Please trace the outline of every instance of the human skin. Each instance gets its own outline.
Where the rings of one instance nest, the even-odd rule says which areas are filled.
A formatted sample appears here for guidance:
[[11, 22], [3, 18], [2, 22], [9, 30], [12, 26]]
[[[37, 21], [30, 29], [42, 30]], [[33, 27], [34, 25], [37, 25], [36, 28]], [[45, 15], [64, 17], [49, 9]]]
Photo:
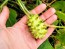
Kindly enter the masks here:
[[[9, 16], [9, 10], [7, 6], [4, 6], [2, 12], [0, 14], [0, 49], [37, 49], [47, 38], [51, 35], [54, 30], [54, 28], [48, 28], [48, 31], [43, 39], [37, 39], [37, 40], [33, 38], [33, 37], [29, 31], [28, 26], [25, 24], [27, 24], [27, 20], [28, 20], [26, 16], [22, 16], [24, 17], [20, 19], [22, 20], [19, 21], [11, 27], [6, 27], [6, 22]], [[53, 13], [55, 13], [55, 9], [53, 8], [48, 9], [46, 12], [42, 13], [42, 15], [40, 15], [40, 18], [47, 21], [44, 22], [44, 23], [51, 24], [56, 20], [57, 20], [57, 16]], [[32, 10], [30, 11], [35, 14], [39, 14], [43, 11], [45, 10], [46, 6], [45, 4], [41, 4]], [[47, 19], [48, 20], [46, 20], [46, 19]]]

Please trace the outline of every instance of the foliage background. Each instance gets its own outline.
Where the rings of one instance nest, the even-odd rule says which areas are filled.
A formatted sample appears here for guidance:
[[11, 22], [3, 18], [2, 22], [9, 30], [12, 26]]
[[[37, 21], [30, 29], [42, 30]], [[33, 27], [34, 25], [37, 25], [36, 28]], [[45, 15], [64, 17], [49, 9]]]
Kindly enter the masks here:
[[[58, 19], [52, 24], [60, 26], [65, 26], [65, 0], [23, 0], [24, 3], [28, 10], [32, 10], [33, 9], [37, 6], [42, 3], [45, 3], [47, 6], [46, 10], [51, 7], [54, 7], [56, 9], [56, 13], [58, 17]], [[41, 46], [37, 49], [65, 49], [65, 29], [56, 29], [50, 37], [43, 43], [41, 44], [43, 45], [39, 45]], [[25, 15], [23, 11], [21, 11], [21, 10], [16, 1], [17, 0], [9, 0], [7, 4], [8, 8], [9, 6], [10, 11], [10, 15], [8, 20], [6, 24], [7, 27], [9, 27], [13, 25], [18, 21]], [[0, 6], [4, 1], [6, 0], [0, 0]]]

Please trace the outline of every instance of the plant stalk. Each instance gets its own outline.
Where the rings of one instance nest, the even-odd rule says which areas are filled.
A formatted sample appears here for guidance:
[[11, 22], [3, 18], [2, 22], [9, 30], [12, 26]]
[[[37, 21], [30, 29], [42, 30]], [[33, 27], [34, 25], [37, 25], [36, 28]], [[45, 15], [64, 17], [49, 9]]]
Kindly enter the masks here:
[[27, 16], [29, 17], [31, 14], [24, 5], [24, 4], [21, 0], [17, 0], [18, 3], [20, 7]]
[[1, 12], [3, 7], [8, 1], [9, 0], [5, 0], [0, 7], [0, 12]]
[[47, 27], [59, 28], [61, 28], [65, 29], [65, 26], [60, 26], [50, 25], [46, 24]]

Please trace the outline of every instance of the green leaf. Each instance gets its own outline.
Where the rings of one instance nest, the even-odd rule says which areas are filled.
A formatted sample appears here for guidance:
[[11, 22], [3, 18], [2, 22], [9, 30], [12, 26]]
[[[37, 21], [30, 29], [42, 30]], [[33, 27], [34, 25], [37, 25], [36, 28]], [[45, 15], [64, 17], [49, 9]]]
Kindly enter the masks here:
[[56, 13], [59, 19], [63, 19], [61, 20], [65, 21], [65, 13], [61, 12], [62, 11], [57, 11]]
[[57, 12], [56, 13], [59, 19], [63, 20], [64, 22], [65, 20], [65, 1], [56, 1], [56, 2], [52, 4], [52, 8], [53, 6], [55, 8]]
[[58, 34], [56, 36], [56, 37], [60, 42], [61, 43], [64, 45], [65, 45], [65, 29], [61, 29], [57, 30]]
[[57, 20], [52, 24], [57, 25], [58, 24], [58, 20]]
[[36, 0], [36, 5], [39, 6], [37, 5], [42, 4], [42, 1], [40, 0]]
[[17, 15], [16, 11], [12, 9], [10, 9], [10, 15], [8, 20], [6, 24], [7, 27], [9, 27], [15, 24], [17, 21], [16, 19]]
[[55, 49], [65, 49], [65, 45], [64, 47], [61, 43], [56, 43], [55, 45]]
[[56, 8], [55, 9], [60, 11], [65, 12], [65, 1], [56, 1], [53, 5], [52, 3], [52, 7]]
[[37, 49], [54, 49], [51, 45], [49, 41], [47, 40]]

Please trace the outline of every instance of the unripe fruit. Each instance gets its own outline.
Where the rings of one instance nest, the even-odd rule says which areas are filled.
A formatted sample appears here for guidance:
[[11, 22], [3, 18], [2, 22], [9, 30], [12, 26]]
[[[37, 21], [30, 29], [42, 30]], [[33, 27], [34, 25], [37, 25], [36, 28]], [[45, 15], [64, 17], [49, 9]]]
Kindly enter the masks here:
[[33, 14], [29, 16], [28, 19], [28, 23], [27, 23], [32, 34], [34, 38], [38, 39], [39, 38], [40, 39], [44, 37], [47, 32], [47, 28], [46, 30], [47, 26], [43, 23], [43, 20], [39, 18], [38, 14], [33, 15], [35, 14]]

